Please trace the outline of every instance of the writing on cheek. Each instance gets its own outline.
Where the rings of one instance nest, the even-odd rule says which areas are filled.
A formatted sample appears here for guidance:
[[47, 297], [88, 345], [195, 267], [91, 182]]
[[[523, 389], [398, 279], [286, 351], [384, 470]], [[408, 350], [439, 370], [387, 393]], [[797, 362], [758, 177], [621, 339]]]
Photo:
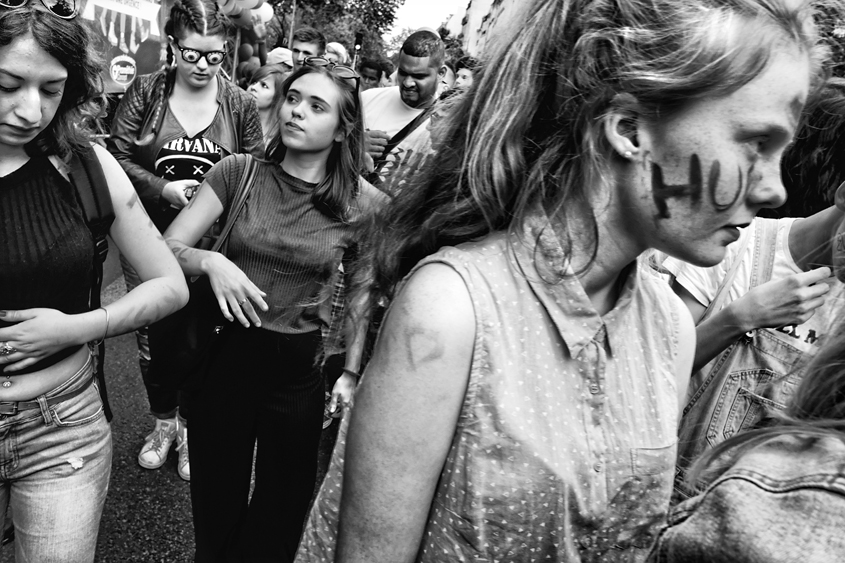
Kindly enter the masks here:
[[[662, 219], [670, 218], [667, 200], [671, 198], [689, 198], [695, 208], [699, 207], [705, 187], [700, 159], [697, 154], [690, 155], [689, 175], [689, 182], [685, 184], [665, 184], [662, 167], [657, 163], [652, 163], [652, 196], [658, 211], [658, 217]], [[738, 185], [734, 191], [722, 200], [719, 191], [719, 182], [721, 174], [721, 165], [718, 160], [714, 160], [709, 171], [706, 184], [706, 191], [710, 201], [718, 212], [722, 212], [731, 208], [744, 198], [751, 186], [753, 179], [755, 163], [751, 164], [744, 176], [740, 167], [738, 167]]]
[[[717, 194], [716, 186], [710, 186], [711, 196], [711, 200], [717, 211], [724, 211], [732, 207], [744, 197], [751, 185], [755, 163], [752, 163], [749, 168], [746, 174], [745, 180], [743, 180], [743, 174], [741, 168], [738, 167], [738, 186], [731, 199], [723, 202], [719, 201]], [[718, 166], [718, 161], [715, 161], [714, 166]]]
[[[652, 196], [660, 218], [665, 219], [671, 218], [666, 200], [673, 198], [680, 198], [689, 197], [695, 206], [700, 205], [703, 189], [703, 178], [700, 160], [696, 153], [690, 156], [689, 183], [685, 184], [665, 184], [662, 167], [654, 161], [652, 165]], [[708, 186], [713, 190], [712, 186], [718, 183], [719, 173], [718, 160], [711, 168], [708, 180]]]

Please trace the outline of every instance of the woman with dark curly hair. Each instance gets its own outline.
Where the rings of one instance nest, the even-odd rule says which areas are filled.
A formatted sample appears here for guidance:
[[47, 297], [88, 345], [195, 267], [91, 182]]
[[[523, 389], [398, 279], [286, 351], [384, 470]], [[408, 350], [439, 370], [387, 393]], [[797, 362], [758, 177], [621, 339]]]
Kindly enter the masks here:
[[[12, 8], [5, 4], [0, 9], [0, 381], [0, 468], [0, 515], [13, 506], [16, 534], [15, 548], [17, 561], [93, 562], [99, 523], [110, 477], [112, 437], [93, 372], [92, 342], [129, 331], [173, 313], [187, 302], [187, 290], [180, 269], [143, 209], [123, 170], [106, 150], [89, 143], [89, 134], [97, 114], [101, 69], [93, 55], [86, 28], [74, 19], [77, 10], [73, 2], [31, 2]], [[139, 274], [140, 282], [136, 289], [115, 302], [91, 311], [92, 290], [95, 286], [95, 238], [82, 205], [82, 195], [70, 180], [70, 164], [81, 157], [101, 165], [115, 214], [109, 233]]]
[[[264, 151], [256, 106], [251, 96], [217, 74], [226, 55], [230, 22], [213, 0], [176, 0], [164, 28], [168, 38], [168, 60], [170, 68], [139, 78], [131, 85], [116, 111], [108, 146], [131, 180], [153, 222], [163, 232], [189, 200], [210, 168], [228, 154], [248, 152], [260, 157]], [[157, 343], [154, 332], [161, 327], [151, 326], [137, 331], [141, 370], [155, 424], [138, 455], [138, 463], [147, 470], [162, 467], [175, 440], [179, 453], [177, 470], [180, 477], [190, 481], [187, 422], [189, 418], [187, 398], [174, 383], [184, 374], [174, 373], [166, 349], [157, 354], [149, 345], [150, 340]], [[124, 260], [123, 265], [128, 289], [137, 284], [137, 274]]]

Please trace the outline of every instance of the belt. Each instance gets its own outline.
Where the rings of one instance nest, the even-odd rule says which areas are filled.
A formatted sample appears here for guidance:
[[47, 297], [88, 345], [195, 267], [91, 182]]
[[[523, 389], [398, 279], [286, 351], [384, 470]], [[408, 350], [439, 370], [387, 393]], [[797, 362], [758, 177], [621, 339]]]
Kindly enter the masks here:
[[[11, 416], [16, 414], [20, 411], [36, 409], [40, 408], [39, 401], [0, 402], [0, 415], [5, 416]], [[89, 388], [93, 383], [95, 377], [91, 375], [81, 387], [73, 391], [45, 399], [47, 406], [53, 405], [77, 396]]]

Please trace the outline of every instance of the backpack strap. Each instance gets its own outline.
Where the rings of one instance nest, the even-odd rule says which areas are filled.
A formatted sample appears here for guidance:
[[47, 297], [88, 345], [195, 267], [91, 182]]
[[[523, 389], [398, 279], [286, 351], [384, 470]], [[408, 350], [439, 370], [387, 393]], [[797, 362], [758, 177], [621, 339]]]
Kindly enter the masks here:
[[[73, 156], [70, 162], [69, 177], [77, 192], [85, 214], [87, 223], [93, 237], [95, 248], [93, 267], [93, 277], [89, 302], [89, 309], [94, 310], [101, 306], [100, 297], [103, 279], [103, 265], [108, 253], [108, 245], [107, 236], [115, 217], [108, 184], [100, 162], [92, 148]], [[95, 370], [99, 389], [107, 420], [111, 422], [113, 415], [108, 400], [104, 371], [105, 341], [98, 345], [98, 357]]]

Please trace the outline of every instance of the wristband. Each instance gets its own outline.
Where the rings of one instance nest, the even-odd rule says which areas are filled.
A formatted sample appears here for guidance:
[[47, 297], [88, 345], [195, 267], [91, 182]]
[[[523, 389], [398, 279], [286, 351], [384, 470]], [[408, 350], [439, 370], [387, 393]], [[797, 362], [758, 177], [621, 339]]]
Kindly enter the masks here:
[[343, 373], [350, 375], [356, 378], [356, 379], [360, 379], [361, 375], [358, 373], [350, 369], [344, 367], [342, 370]]
[[108, 310], [104, 307], [100, 307], [100, 309], [104, 311], [106, 316], [106, 320], [105, 327], [102, 338], [93, 345], [98, 346], [103, 343], [107, 335], [109, 327], [109, 314]]

